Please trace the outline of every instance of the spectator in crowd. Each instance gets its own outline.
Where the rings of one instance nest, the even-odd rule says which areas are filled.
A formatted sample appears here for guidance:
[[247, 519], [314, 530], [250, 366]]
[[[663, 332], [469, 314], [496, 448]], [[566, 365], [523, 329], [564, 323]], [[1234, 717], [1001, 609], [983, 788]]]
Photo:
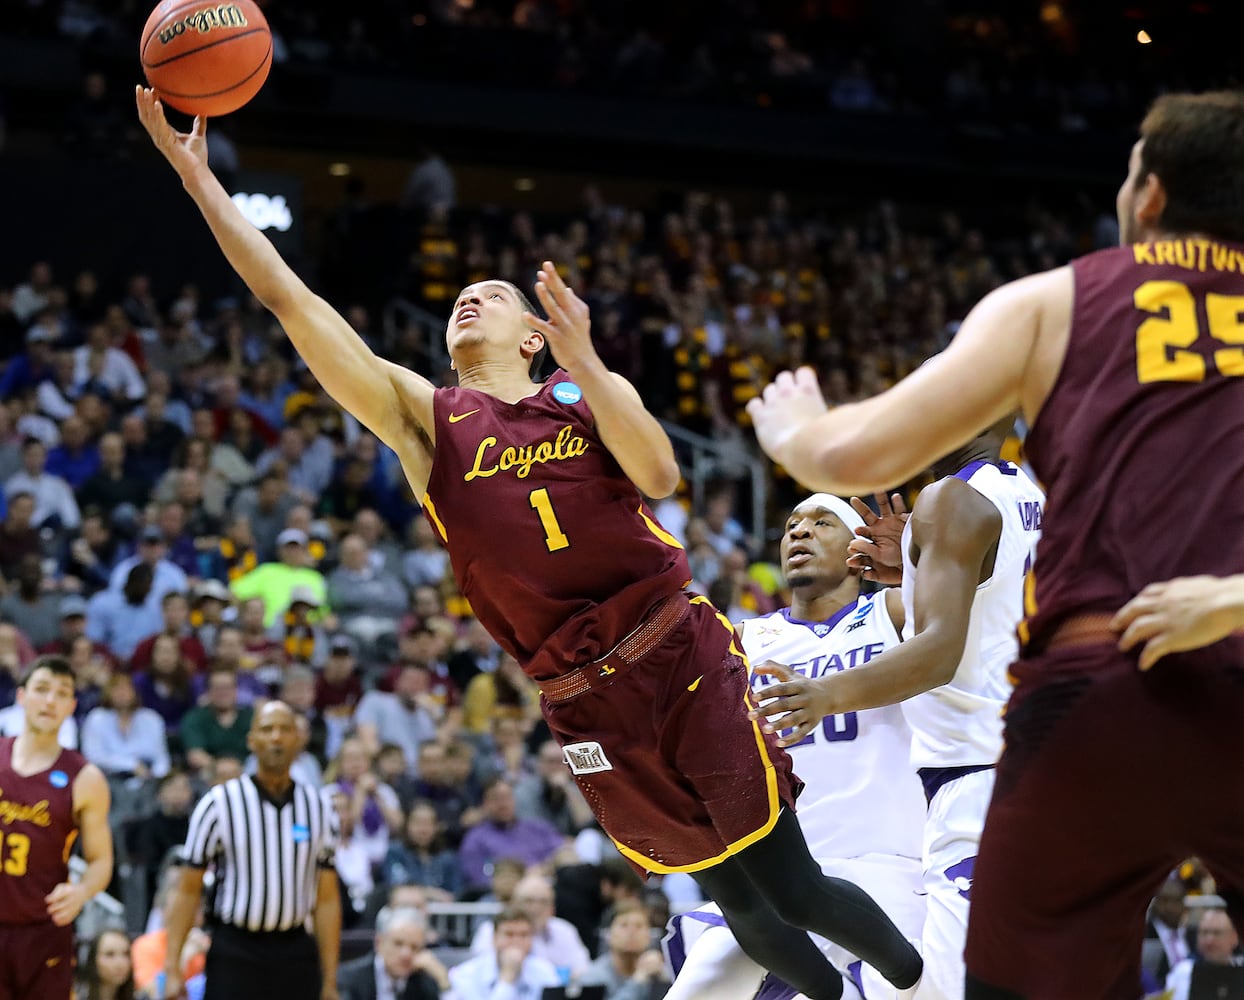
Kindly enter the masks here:
[[[292, 664], [284, 669], [280, 681], [279, 698], [307, 723], [308, 742], [307, 750], [321, 769], [327, 761], [328, 727], [316, 707], [316, 674], [310, 669], [300, 664]], [[323, 782], [317, 779], [313, 784], [319, 785]]]
[[121, 590], [131, 570], [140, 563], [151, 566], [153, 574], [152, 592], [156, 601], [162, 601], [165, 595], [172, 592], [183, 594], [189, 592], [189, 580], [185, 572], [168, 558], [168, 540], [160, 527], [156, 525], [147, 525], [140, 530], [136, 553], [120, 562], [114, 570], [110, 580], [110, 587], [114, 590]]
[[73, 640], [68, 651], [67, 658], [74, 673], [76, 706], [73, 715], [81, 725], [88, 713], [101, 704], [105, 685], [113, 672], [113, 664], [111, 658], [99, 652], [93, 642], [84, 635]]
[[[560, 980], [566, 982], [581, 975], [590, 965], [590, 955], [574, 925], [555, 915], [555, 900], [553, 883], [546, 875], [528, 871], [516, 885], [510, 905], [524, 913], [530, 918], [532, 926], [531, 954], [546, 959], [556, 967]], [[485, 954], [493, 950], [494, 924], [490, 920], [480, 925], [471, 943], [472, 955]]]
[[433, 805], [425, 801], [415, 801], [406, 816], [403, 840], [398, 843], [390, 843], [381, 867], [382, 880], [389, 885], [416, 883], [425, 887], [431, 896], [442, 901], [453, 900], [461, 890], [461, 874], [456, 853], [448, 849], [444, 841], [439, 817]]
[[177, 641], [173, 636], [159, 635], [153, 646], [150, 670], [134, 675], [134, 684], [143, 705], [154, 710], [163, 719], [169, 734], [178, 732], [184, 717], [196, 705], [191, 678], [191, 665], [181, 654]]
[[170, 770], [170, 761], [163, 719], [151, 709], [142, 707], [131, 676], [116, 672], [106, 683], [101, 704], [88, 713], [82, 725], [81, 742], [83, 754], [109, 777], [123, 780], [133, 777], [140, 779], [163, 778]]
[[317, 677], [316, 688], [316, 708], [330, 725], [340, 726], [353, 720], [356, 707], [363, 697], [363, 686], [357, 671], [354, 642], [350, 637], [339, 633], [331, 637], [329, 644], [329, 654], [323, 668]]
[[86, 634], [93, 641], [103, 645], [119, 660], [127, 661], [142, 640], [161, 630], [163, 622], [159, 599], [153, 590], [154, 570], [148, 562], [139, 562], [128, 570], [121, 589], [109, 588], [99, 591], [87, 603]]
[[336, 846], [334, 852], [334, 865], [338, 879], [345, 890], [344, 898], [347, 902], [343, 923], [348, 927], [358, 922], [366, 907], [366, 901], [374, 889], [373, 866], [368, 845], [361, 833], [351, 802], [351, 796], [337, 786], [331, 793], [331, 802], [336, 816], [337, 826]]
[[67, 589], [80, 588], [86, 594], [91, 595], [108, 586], [113, 572], [123, 556], [120, 542], [106, 517], [94, 508], [88, 508], [83, 520], [79, 535], [71, 540], [62, 562], [62, 582]]
[[411, 590], [426, 585], [438, 587], [450, 572], [448, 552], [439, 541], [429, 521], [424, 517], [414, 517], [408, 532], [411, 545], [402, 558], [401, 569], [403, 580]]
[[11, 477], [4, 485], [5, 495], [11, 497], [20, 493], [29, 493], [35, 501], [31, 522], [36, 527], [49, 526], [57, 530], [72, 530], [79, 527], [81, 519], [79, 508], [72, 489], [64, 479], [46, 472], [47, 446], [37, 438], [29, 437], [22, 444], [22, 470]]
[[30, 326], [25, 335], [26, 349], [8, 362], [0, 376], [0, 399], [5, 400], [11, 399], [24, 391], [31, 391], [45, 379], [54, 378], [53, 346], [59, 338], [59, 331], [51, 316]]
[[245, 645], [242, 632], [234, 625], [224, 625], [219, 629], [215, 653], [211, 660], [211, 669], [228, 670], [235, 675], [238, 694], [238, 705], [251, 707], [258, 701], [268, 699], [283, 670], [273, 658], [265, 659], [249, 654]]
[[101, 436], [98, 447], [99, 463], [94, 472], [82, 483], [78, 496], [83, 509], [96, 508], [107, 511], [123, 504], [129, 504], [138, 507], [145, 503], [150, 489], [150, 484], [128, 474], [126, 470], [126, 451], [122, 436], [115, 432], [108, 432]]
[[[131, 949], [135, 982], [140, 991], [152, 991], [167, 964], [169, 919], [173, 914], [176, 902], [176, 889], [182, 873], [181, 866], [172, 865], [167, 870], [157, 893], [156, 903], [162, 918], [157, 928], [136, 938]], [[202, 915], [198, 912], [194, 918], [194, 927], [187, 936], [180, 957], [180, 963], [183, 979], [187, 981], [203, 972], [210, 940], [200, 927]]]
[[375, 690], [367, 692], [359, 703], [354, 716], [359, 738], [372, 754], [378, 752], [382, 743], [394, 743], [401, 747], [407, 761], [417, 761], [419, 744], [435, 738], [437, 730], [434, 712], [436, 707], [429, 694], [430, 679], [427, 671], [415, 665], [403, 665], [399, 673], [392, 693]]
[[373, 474], [373, 466], [368, 460], [357, 454], [352, 454], [345, 459], [338, 475], [319, 499], [315, 509], [318, 516], [325, 518], [336, 533], [348, 530], [358, 513], [365, 509], [374, 509], [378, 504], [378, 499], [370, 484]]
[[372, 754], [362, 739], [353, 737], [343, 740], [336, 762], [336, 776], [333, 788], [346, 796], [357, 839], [366, 854], [370, 865], [378, 867], [384, 859], [390, 842], [390, 835], [401, 830], [403, 822], [400, 803], [395, 792], [388, 786], [380, 782], [372, 767]]
[[262, 563], [253, 570], [233, 581], [231, 587], [236, 598], [243, 601], [253, 597], [262, 597], [266, 611], [265, 626], [271, 628], [277, 621], [279, 615], [291, 606], [296, 586], [306, 590], [318, 609], [325, 604], [327, 587], [323, 576], [309, 565], [308, 535], [300, 529], [290, 528], [280, 532], [276, 539], [279, 561]]
[[126, 352], [113, 345], [111, 333], [107, 325], [101, 322], [92, 325], [87, 331], [85, 344], [74, 351], [75, 381], [80, 384], [90, 384], [105, 391], [108, 396], [120, 402], [134, 402], [143, 399], [147, 387], [136, 365]]
[[340, 544], [339, 551], [340, 565], [329, 574], [327, 581], [328, 601], [340, 619], [342, 626], [348, 630], [357, 619], [397, 619], [406, 613], [408, 605], [407, 593], [400, 580], [394, 575], [375, 567], [367, 543], [358, 534], [347, 534]]
[[513, 787], [504, 778], [497, 778], [484, 790], [482, 803], [483, 818], [465, 834], [460, 850], [460, 862], [466, 888], [479, 890], [488, 886], [487, 867], [500, 857], [515, 858], [527, 864], [539, 864], [547, 861], [566, 840], [557, 830], [540, 820], [521, 819], [517, 817]]
[[79, 971], [78, 982], [75, 992], [76, 1000], [135, 1000], [135, 983], [133, 966], [130, 955], [130, 939], [122, 929], [103, 929], [89, 944], [85, 960]]
[[533, 926], [530, 917], [517, 908], [506, 908], [494, 920], [494, 951], [474, 957], [450, 969], [449, 976], [451, 988], [446, 1000], [495, 1000], [494, 988], [501, 988], [512, 997], [539, 997], [545, 988], [563, 985], [564, 981], [555, 967], [548, 960], [532, 955]]
[[1187, 907], [1185, 903], [1186, 888], [1177, 877], [1171, 877], [1161, 887], [1152, 902], [1145, 932], [1145, 968], [1154, 976], [1156, 983], [1163, 983], [1175, 967], [1195, 953], [1195, 934], [1187, 925]]
[[29, 556], [41, 557], [41, 544], [38, 531], [34, 522], [35, 500], [32, 492], [14, 490], [6, 485], [7, 510], [0, 528], [0, 578], [11, 578], [15, 576], [23, 559]]
[[120, 422], [120, 432], [125, 451], [125, 472], [127, 476], [147, 484], [154, 484], [169, 466], [169, 453], [165, 451], [156, 443], [150, 440], [147, 423], [137, 414], [131, 413], [124, 416]]
[[35, 659], [36, 651], [16, 626], [0, 622], [0, 706], [9, 706], [13, 704], [18, 683], [26, 667]]
[[45, 469], [49, 475], [62, 479], [76, 492], [99, 470], [102, 458], [97, 447], [91, 440], [88, 426], [83, 419], [75, 415], [69, 415], [61, 423], [61, 443], [48, 452]]
[[188, 829], [190, 810], [194, 800], [194, 789], [185, 771], [171, 770], [157, 782], [154, 802], [139, 820], [129, 826], [125, 841], [129, 860], [144, 873], [147, 890], [146, 905], [150, 907], [165, 860], [173, 849], [184, 843]]
[[464, 694], [464, 725], [469, 732], [480, 736], [490, 731], [493, 718], [500, 716], [534, 721], [539, 715], [538, 687], [522, 671], [514, 658], [507, 653], [501, 652], [495, 671], [478, 674], [471, 679]]
[[[1193, 995], [1191, 991], [1199, 979], [1215, 967], [1233, 967], [1238, 971], [1234, 978], [1236, 991], [1244, 987], [1244, 959], [1239, 952], [1239, 936], [1225, 908], [1216, 907], [1204, 910], [1197, 925], [1196, 946], [1196, 957], [1185, 958], [1176, 965], [1167, 977], [1165, 985], [1173, 1000], [1188, 1000]], [[1219, 996], [1227, 995], [1226, 991], [1214, 987], [1214, 993]]]
[[481, 752], [479, 766], [480, 778], [486, 783], [497, 777], [504, 777], [514, 786], [534, 774], [534, 767], [527, 747], [527, 736], [528, 728], [522, 720], [511, 715], [497, 714], [491, 720], [488, 738]]
[[627, 903], [616, 908], [609, 922], [606, 941], [607, 949], [576, 979], [580, 986], [605, 986], [605, 1000], [662, 1000], [669, 987], [664, 958], [658, 949], [653, 948], [647, 911], [637, 903]]
[[449, 973], [427, 945], [427, 925], [423, 915], [418, 909], [384, 907], [376, 917], [375, 950], [340, 966], [337, 980], [340, 1000], [437, 1000], [450, 985]]
[[[261, 477], [255, 486], [242, 489], [232, 503], [231, 513], [234, 518], [245, 517], [250, 527], [254, 547], [261, 559], [270, 560], [279, 548], [277, 539], [284, 528], [289, 511], [298, 501], [289, 490], [283, 472], [273, 471]], [[230, 580], [236, 579], [231, 571]]]
[[[369, 559], [377, 570], [401, 577], [401, 565], [405, 550], [393, 537], [388, 526], [376, 509], [364, 508], [357, 512], [353, 520], [353, 532], [363, 539], [368, 548]], [[360, 444], [367, 442], [366, 446], [374, 449], [380, 447], [372, 435], [365, 435], [360, 440]], [[409, 508], [405, 503], [399, 505], [405, 510]]]
[[[473, 678], [478, 674], [491, 674], [497, 669], [501, 656], [501, 650], [479, 621], [472, 617], [466, 623], [458, 647], [447, 660], [447, 669], [450, 677], [459, 690], [465, 692]], [[477, 703], [468, 726], [474, 732], [486, 731], [486, 719], [495, 701], [495, 692], [476, 691]]]
[[224, 534], [210, 551], [207, 574], [222, 582], [230, 583], [253, 570], [259, 564], [255, 541], [251, 530], [250, 521], [246, 515], [236, 515], [229, 518], [225, 525]]
[[455, 846], [461, 843], [464, 825], [463, 816], [475, 811], [469, 788], [458, 782], [450, 771], [447, 759], [447, 748], [438, 741], [428, 741], [421, 745], [417, 759], [417, 777], [414, 784], [414, 791], [419, 800], [430, 804], [436, 812], [440, 826], [444, 829], [448, 842]]
[[316, 619], [321, 608], [321, 603], [315, 591], [309, 587], [299, 585], [290, 590], [289, 605], [267, 632], [270, 640], [282, 650], [286, 662], [296, 662], [318, 667], [322, 665], [332, 643], [324, 628]]
[[32, 645], [39, 647], [54, 641], [60, 633], [60, 619], [61, 597], [50, 589], [54, 581], [44, 579], [42, 558], [35, 554], [28, 554], [21, 559], [14, 578], [16, 585], [8, 594], [0, 598], [0, 620], [19, 625]]
[[[86, 625], [87, 601], [77, 594], [68, 594], [61, 599], [59, 606], [59, 630], [57, 636], [51, 641], [39, 647], [39, 653], [69, 656], [74, 642], [86, 634]], [[93, 652], [105, 658], [112, 665], [112, 659], [107, 649], [102, 644], [91, 643]]]
[[186, 594], [180, 591], [168, 591], [161, 599], [162, 626], [160, 631], [143, 639], [136, 647], [130, 658], [130, 669], [134, 671], [145, 671], [149, 669], [152, 648], [158, 635], [167, 635], [177, 640], [182, 656], [189, 662], [196, 673], [203, 670], [207, 662], [207, 656], [203, 646], [190, 624], [190, 610]]
[[401, 747], [396, 744], [386, 743], [381, 745], [375, 759], [375, 769], [381, 781], [389, 785], [397, 794], [404, 814], [408, 812], [417, 797], [417, 782], [413, 775], [413, 767], [407, 761]]
[[189, 710], [182, 719], [180, 730], [181, 740], [185, 750], [187, 764], [194, 770], [201, 773], [210, 769], [216, 757], [227, 756], [245, 759], [249, 751], [247, 738], [251, 728], [252, 709], [238, 705], [238, 683], [235, 671], [227, 667], [215, 665], [209, 673], [204, 703]]
[[515, 786], [516, 813], [521, 818], [541, 820], [556, 828], [563, 835], [573, 837], [581, 830], [594, 825], [594, 817], [590, 807], [573, 779], [560, 746], [552, 739], [541, 744], [537, 753], [537, 773], [525, 775]]
[[219, 632], [224, 625], [224, 612], [232, 603], [232, 596], [227, 587], [217, 579], [208, 578], [201, 581], [193, 588], [190, 621], [195, 636], [199, 641], [208, 657], [214, 655]]
[[305, 502], [315, 502], [327, 488], [332, 478], [334, 457], [331, 443], [325, 437], [318, 435], [309, 441], [300, 426], [287, 426], [281, 431], [278, 445], [264, 452], [255, 464], [255, 473], [262, 476], [277, 465], [283, 467], [288, 487]]

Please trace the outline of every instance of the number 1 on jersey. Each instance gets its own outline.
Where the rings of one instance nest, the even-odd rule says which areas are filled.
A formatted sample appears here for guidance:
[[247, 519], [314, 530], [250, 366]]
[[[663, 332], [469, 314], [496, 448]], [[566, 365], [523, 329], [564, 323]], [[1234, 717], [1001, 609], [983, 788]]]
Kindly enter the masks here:
[[537, 513], [545, 533], [545, 542], [549, 552], [555, 552], [569, 547], [570, 543], [567, 537], [562, 530], [554, 512], [547, 488], [541, 488], [530, 492], [529, 497], [529, 504]]

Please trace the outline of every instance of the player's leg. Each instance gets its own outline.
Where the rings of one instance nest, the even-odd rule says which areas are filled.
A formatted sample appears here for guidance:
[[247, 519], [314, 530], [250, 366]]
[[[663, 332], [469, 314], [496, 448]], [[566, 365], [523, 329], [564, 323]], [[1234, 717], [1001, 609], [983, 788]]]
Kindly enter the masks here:
[[[911, 988], [921, 976], [921, 960], [918, 952], [870, 896], [852, 882], [826, 876], [809, 851], [796, 818], [791, 810], [783, 810], [771, 832], [738, 854], [738, 863], [761, 895], [784, 922], [814, 932], [843, 947], [877, 970], [885, 979], [900, 989]], [[786, 979], [778, 968], [767, 966]]]
[[[812, 1000], [840, 1000], [843, 990], [842, 979], [807, 934], [782, 920], [755, 885], [738, 858], [729, 858], [722, 862], [693, 874], [704, 891], [720, 908], [735, 939], [746, 954], [763, 968], [773, 972]], [[785, 877], [788, 873], [775, 872], [773, 877]]]
[[1153, 811], [1147, 796], [1156, 777], [1171, 773], [1170, 747], [1184, 745], [1171, 723], [1170, 698], [1156, 696], [1132, 663], [1106, 650], [1079, 654], [1074, 677], [1017, 688], [1007, 714], [1006, 748], [997, 769], [995, 787], [974, 869], [966, 954], [968, 1000], [1134, 1000], [1140, 993], [1140, 955], [1146, 905], [1179, 857], [1176, 816], [1183, 811], [1181, 802]]
[[752, 1000], [766, 971], [744, 952], [725, 923], [719, 908], [713, 903], [698, 910], [677, 915], [671, 919], [663, 947], [669, 964], [674, 973], [674, 981], [666, 995], [666, 1000]]
[[7, 982], [0, 985], [0, 997], [4, 996], [6, 987], [12, 1000], [35, 998], [39, 1000], [69, 1000], [73, 993], [74, 977], [74, 934], [72, 926], [58, 927], [49, 924], [44, 926], [11, 928], [10, 937], [13, 953], [9, 955], [6, 947], [4, 978]]
[[962, 776], [938, 789], [933, 799], [925, 825], [923, 849], [924, 859], [923, 881], [927, 907], [922, 939], [924, 974], [916, 994], [917, 1000], [960, 1000], [964, 993], [964, 956], [974, 869], [981, 833], [994, 784], [994, 770], [988, 769]]

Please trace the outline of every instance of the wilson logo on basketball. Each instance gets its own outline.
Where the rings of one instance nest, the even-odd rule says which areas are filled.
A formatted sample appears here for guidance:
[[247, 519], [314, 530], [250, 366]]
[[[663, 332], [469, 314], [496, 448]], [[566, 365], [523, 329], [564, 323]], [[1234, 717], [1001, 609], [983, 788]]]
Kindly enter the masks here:
[[205, 34], [219, 28], [246, 27], [248, 22], [243, 12], [237, 4], [222, 4], [218, 6], [201, 9], [161, 29], [158, 34], [161, 43], [166, 44], [187, 31], [193, 31]]

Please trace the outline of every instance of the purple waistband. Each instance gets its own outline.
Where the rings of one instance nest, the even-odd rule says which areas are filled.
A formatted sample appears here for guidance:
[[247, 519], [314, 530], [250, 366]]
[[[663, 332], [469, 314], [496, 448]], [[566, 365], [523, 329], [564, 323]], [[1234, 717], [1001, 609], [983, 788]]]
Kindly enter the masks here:
[[938, 791], [947, 784], [961, 777], [981, 771], [992, 769], [994, 765], [988, 765], [982, 764], [943, 768], [920, 768], [918, 773], [924, 787], [926, 802], [930, 804]]

